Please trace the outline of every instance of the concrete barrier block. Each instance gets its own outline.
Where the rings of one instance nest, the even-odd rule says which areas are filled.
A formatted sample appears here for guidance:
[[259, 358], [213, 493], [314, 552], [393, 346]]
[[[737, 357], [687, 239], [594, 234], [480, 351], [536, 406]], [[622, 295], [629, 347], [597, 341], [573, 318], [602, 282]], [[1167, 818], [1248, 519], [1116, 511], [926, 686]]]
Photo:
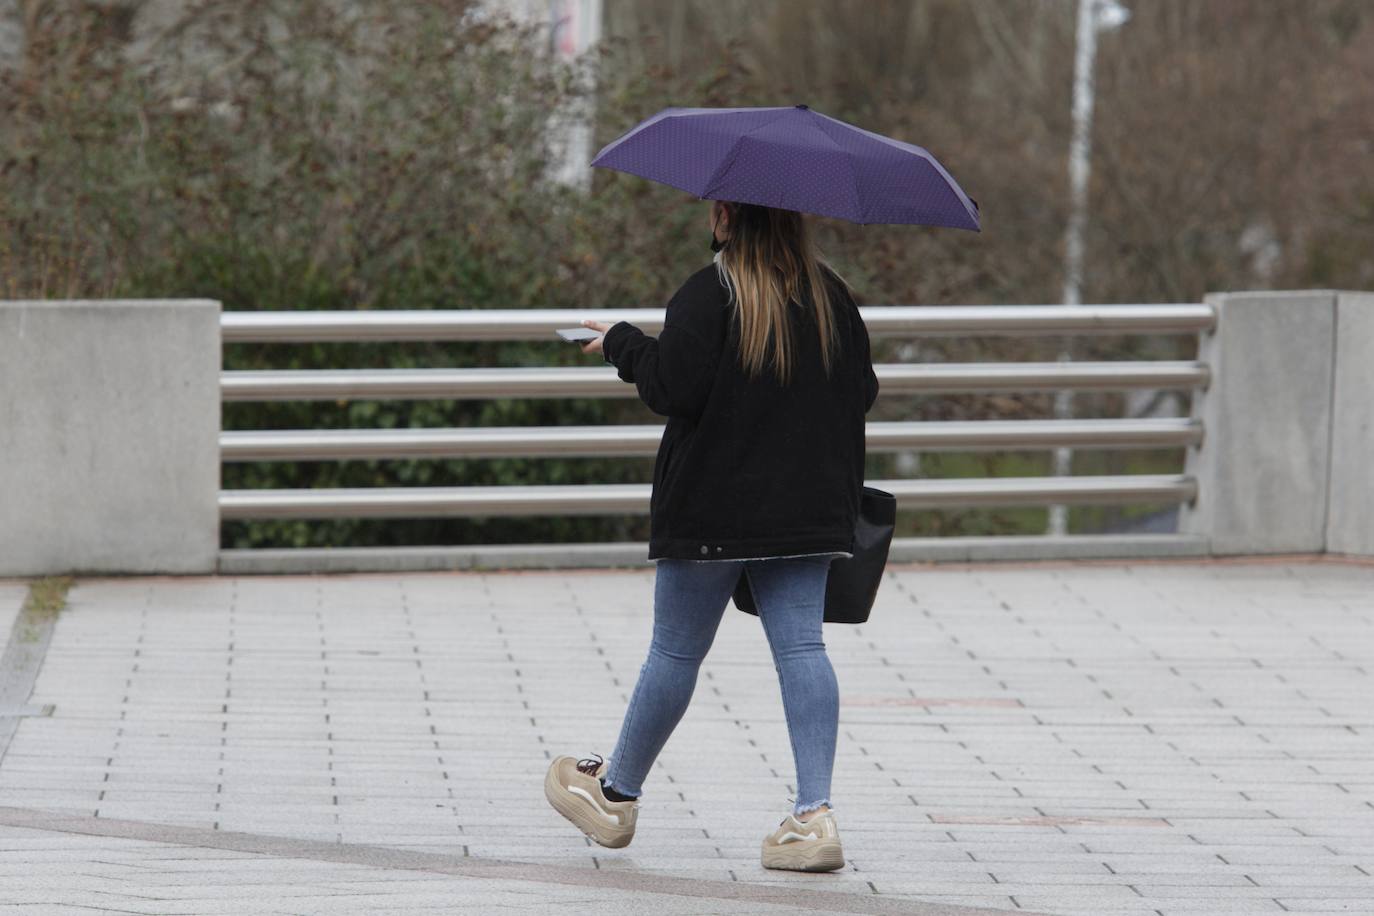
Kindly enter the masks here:
[[0, 301], [0, 575], [24, 576], [63, 573], [203, 573], [215, 570], [218, 549], [220, 305], [212, 300], [178, 301]]
[[1336, 298], [1336, 341], [1328, 514], [1325, 547], [1331, 553], [1374, 556], [1374, 293], [1341, 291]]
[[1203, 337], [1200, 357], [1212, 368], [1210, 389], [1195, 396], [1193, 415], [1203, 420], [1204, 442], [1188, 451], [1187, 472], [1199, 478], [1199, 499], [1180, 513], [1180, 533], [1208, 536], [1213, 554], [1320, 552], [1325, 549], [1334, 361], [1335, 292], [1322, 290], [1207, 294], [1206, 301], [1218, 310], [1217, 329]]

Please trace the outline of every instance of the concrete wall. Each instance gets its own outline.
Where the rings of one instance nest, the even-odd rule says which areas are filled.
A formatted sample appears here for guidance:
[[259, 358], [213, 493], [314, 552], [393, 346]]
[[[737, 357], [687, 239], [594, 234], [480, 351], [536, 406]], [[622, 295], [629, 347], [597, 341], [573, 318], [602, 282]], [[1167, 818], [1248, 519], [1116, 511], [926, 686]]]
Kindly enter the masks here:
[[216, 301], [190, 301], [0, 302], [0, 575], [33, 575], [72, 572], [170, 573], [213, 572], [218, 554], [220, 307]]
[[1337, 299], [1335, 325], [1336, 333], [1328, 512], [1325, 550], [1334, 553], [1374, 556], [1374, 293], [1341, 292]]
[[1195, 397], [1193, 413], [1204, 424], [1204, 442], [1188, 453], [1187, 472], [1199, 478], [1197, 503], [1182, 509], [1179, 528], [1183, 534], [1206, 536], [1213, 555], [1327, 552], [1374, 554], [1374, 480], [1368, 464], [1374, 436], [1370, 421], [1374, 413], [1374, 373], [1367, 356], [1374, 353], [1374, 295], [1323, 290], [1208, 294], [1206, 298], [1218, 311], [1217, 329], [1204, 336], [1199, 357], [1210, 366], [1213, 381], [1206, 392]]

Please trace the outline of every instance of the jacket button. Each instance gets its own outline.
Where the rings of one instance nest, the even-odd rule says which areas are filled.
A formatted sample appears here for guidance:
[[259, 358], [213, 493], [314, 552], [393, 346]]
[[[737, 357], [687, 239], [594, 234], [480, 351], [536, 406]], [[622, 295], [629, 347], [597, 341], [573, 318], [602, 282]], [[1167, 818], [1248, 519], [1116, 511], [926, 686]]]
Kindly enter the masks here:
[[705, 545], [700, 545], [700, 554], [708, 554], [708, 547]]

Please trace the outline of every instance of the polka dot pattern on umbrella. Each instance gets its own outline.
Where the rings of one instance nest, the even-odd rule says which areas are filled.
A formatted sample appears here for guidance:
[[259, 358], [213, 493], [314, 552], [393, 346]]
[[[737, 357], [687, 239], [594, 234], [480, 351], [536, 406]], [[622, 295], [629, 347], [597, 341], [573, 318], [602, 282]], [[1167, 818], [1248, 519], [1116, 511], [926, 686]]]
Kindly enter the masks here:
[[622, 171], [675, 187], [699, 197], [753, 203], [865, 223], [919, 224], [980, 231], [979, 208], [934, 156], [923, 148], [867, 131], [801, 106], [764, 108], [669, 108], [645, 120], [607, 146], [595, 158], [591, 165]]

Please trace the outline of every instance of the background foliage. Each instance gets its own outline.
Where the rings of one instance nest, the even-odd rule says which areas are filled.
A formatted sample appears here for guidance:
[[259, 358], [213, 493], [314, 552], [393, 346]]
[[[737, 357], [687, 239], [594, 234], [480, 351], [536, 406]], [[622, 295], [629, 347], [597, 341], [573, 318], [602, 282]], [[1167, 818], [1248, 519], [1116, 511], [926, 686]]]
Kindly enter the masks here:
[[[598, 169], [590, 194], [549, 180], [550, 121], [595, 91], [596, 146], [666, 105], [768, 105], [801, 103], [931, 149], [982, 205], [984, 233], [815, 221], [822, 248], [867, 304], [1058, 302], [1061, 293], [1074, 4], [1033, 0], [711, 0], [608, 0], [602, 48], [577, 69], [547, 54], [548, 30], [507, 20], [468, 0], [373, 4], [327, 0], [199, 0], [193, 3], [20, 2], [16, 6], [21, 43], [12, 59], [0, 57], [0, 298], [212, 297], [231, 310], [661, 306], [685, 276], [708, 261], [706, 204], [672, 189]], [[1101, 38], [1085, 302], [1198, 301], [1209, 289], [1374, 286], [1374, 153], [1368, 128], [1374, 108], [1374, 15], [1366, 4], [1336, 0], [1137, 0], [1130, 24]], [[225, 429], [583, 424], [658, 421], [635, 400], [499, 400], [225, 405]], [[651, 458], [226, 464], [226, 488], [648, 481]], [[237, 523], [224, 526], [225, 545], [400, 544], [644, 539], [648, 519], [636, 517]], [[225, 368], [588, 365], [588, 357], [559, 343], [228, 346]], [[882, 397], [874, 420], [1049, 416], [1049, 396]], [[1046, 473], [1049, 456], [1038, 454], [870, 456], [870, 476]], [[877, 361], [1053, 359], [1057, 340], [878, 341]], [[1043, 511], [912, 513], [902, 533], [981, 533], [1040, 530]], [[1190, 357], [1189, 341], [1102, 339], [1081, 344], [1081, 358]], [[1177, 470], [1181, 452], [1077, 454], [1079, 473]], [[1184, 411], [1187, 403], [1165, 394], [1150, 404], [1081, 395], [1078, 415]], [[1075, 512], [1077, 528], [1119, 524], [1121, 512]]]

